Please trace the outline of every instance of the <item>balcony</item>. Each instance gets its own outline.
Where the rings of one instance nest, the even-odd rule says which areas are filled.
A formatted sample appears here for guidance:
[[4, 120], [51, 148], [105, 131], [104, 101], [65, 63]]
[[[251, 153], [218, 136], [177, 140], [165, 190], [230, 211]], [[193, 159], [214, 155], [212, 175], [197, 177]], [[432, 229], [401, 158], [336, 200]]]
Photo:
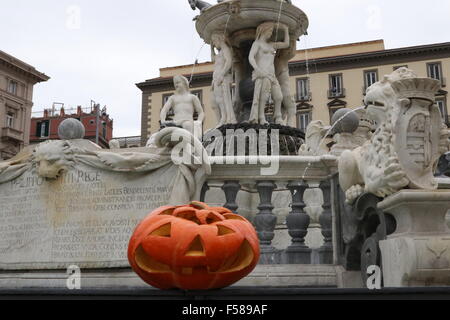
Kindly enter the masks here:
[[5, 127], [4, 129], [3, 127], [1, 134], [1, 138], [3, 141], [8, 140], [10, 140], [18, 142], [24, 142], [24, 137], [23, 132], [9, 127]]
[[345, 98], [346, 94], [346, 89], [342, 89], [337, 91], [335, 90], [328, 90], [328, 99], [343, 98]]

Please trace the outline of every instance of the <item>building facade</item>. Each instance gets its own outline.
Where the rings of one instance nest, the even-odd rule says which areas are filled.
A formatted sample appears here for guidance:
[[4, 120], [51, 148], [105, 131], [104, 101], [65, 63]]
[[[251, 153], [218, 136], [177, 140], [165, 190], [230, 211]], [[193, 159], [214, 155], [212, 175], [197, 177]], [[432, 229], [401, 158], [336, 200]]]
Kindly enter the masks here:
[[[450, 79], [450, 42], [444, 43], [392, 49], [385, 49], [384, 40], [372, 41], [317, 48], [305, 50], [299, 50], [289, 64], [291, 79], [291, 93], [295, 98], [297, 106], [297, 127], [304, 130], [311, 120], [321, 120], [328, 125], [335, 111], [341, 108], [356, 108], [362, 106], [366, 89], [385, 75], [392, 73], [396, 68], [405, 66], [415, 71], [419, 76], [439, 79], [442, 83], [442, 89], [437, 96], [437, 103], [441, 110], [444, 122], [449, 123], [449, 104], [446, 79]], [[159, 130], [159, 113], [165, 102], [174, 92], [172, 81], [173, 75], [182, 74], [189, 78], [194, 69], [191, 85], [191, 91], [199, 96], [205, 109], [206, 117], [203, 130], [211, 129], [215, 123], [215, 116], [210, 106], [210, 102], [212, 98], [211, 88], [213, 64], [209, 62], [195, 65], [181, 66], [160, 69], [160, 77], [136, 84], [142, 90], [142, 116], [141, 131], [143, 145], [151, 134]]]
[[49, 80], [50, 78], [33, 67], [0, 50], [0, 161], [9, 159], [13, 157], [24, 147], [30, 144], [29, 138], [30, 124], [33, 102], [33, 89], [35, 84]]
[[[98, 138], [98, 144], [103, 148], [109, 148], [109, 142], [112, 138], [113, 134], [113, 121], [107, 113], [106, 107], [102, 109], [98, 106], [94, 106], [90, 108], [83, 108], [79, 106], [75, 109], [66, 109], [62, 106], [58, 111], [55, 107], [39, 112], [33, 113], [29, 134], [31, 144], [40, 143], [47, 140], [54, 140], [59, 139], [58, 132], [58, 128], [61, 122], [69, 118], [75, 118], [82, 122], [85, 128], [85, 137], [83, 138], [96, 142]], [[97, 125], [97, 112], [99, 112], [99, 120]]]

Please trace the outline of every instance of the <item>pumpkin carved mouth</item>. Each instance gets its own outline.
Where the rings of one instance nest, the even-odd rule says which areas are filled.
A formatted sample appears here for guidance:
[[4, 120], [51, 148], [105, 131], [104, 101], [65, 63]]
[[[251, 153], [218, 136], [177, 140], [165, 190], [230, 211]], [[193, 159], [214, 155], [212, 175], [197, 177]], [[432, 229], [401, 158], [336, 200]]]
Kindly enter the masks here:
[[[203, 289], [224, 287], [238, 280], [252, 271], [259, 260], [259, 242], [253, 227], [245, 218], [239, 216], [224, 208], [211, 208], [202, 203], [192, 203], [188, 206], [166, 207], [158, 209], [145, 219], [136, 229], [129, 246], [129, 261], [135, 271], [146, 281], [151, 285], [163, 288], [179, 287], [185, 289]], [[172, 283], [162, 284], [158, 282], [171, 279]], [[201, 284], [203, 279], [207, 284]]]
[[[218, 273], [227, 273], [236, 272], [246, 268], [251, 264], [254, 258], [254, 253], [250, 245], [246, 239], [233, 258], [228, 261], [231, 261], [223, 265], [222, 268], [215, 272], [211, 271], [208, 266], [194, 267], [197, 269], [211, 274]], [[175, 271], [168, 265], [158, 262], [146, 253], [142, 246], [139, 246], [136, 252], [135, 257], [137, 265], [142, 269], [150, 273], [170, 273]], [[206, 256], [206, 252], [190, 251], [185, 256]], [[194, 269], [194, 268], [182, 268], [182, 274], [192, 274]]]

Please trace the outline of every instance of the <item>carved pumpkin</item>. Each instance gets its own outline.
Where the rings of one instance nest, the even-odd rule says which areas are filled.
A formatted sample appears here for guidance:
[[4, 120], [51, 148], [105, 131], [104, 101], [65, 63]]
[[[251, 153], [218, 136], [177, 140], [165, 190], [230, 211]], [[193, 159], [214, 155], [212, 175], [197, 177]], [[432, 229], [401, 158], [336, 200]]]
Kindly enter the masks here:
[[256, 266], [260, 257], [259, 241], [254, 228], [248, 220], [224, 208], [213, 208], [199, 202], [194, 202], [189, 205], [183, 206], [167, 206], [156, 209], [138, 225], [130, 241], [128, 251], [128, 259], [133, 269], [144, 281], [153, 286], [162, 289], [178, 288], [189, 290], [218, 289], [231, 285], [249, 274]]

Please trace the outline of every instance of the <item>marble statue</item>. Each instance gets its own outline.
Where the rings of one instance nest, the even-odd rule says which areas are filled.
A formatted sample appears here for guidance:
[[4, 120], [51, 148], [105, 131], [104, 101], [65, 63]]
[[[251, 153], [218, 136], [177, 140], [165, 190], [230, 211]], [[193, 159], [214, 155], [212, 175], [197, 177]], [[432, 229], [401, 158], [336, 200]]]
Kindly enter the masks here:
[[[160, 115], [161, 125], [166, 126], [176, 125], [185, 129], [198, 138], [200, 138], [202, 134], [201, 129], [204, 118], [204, 110], [198, 97], [190, 93], [189, 88], [189, 82], [184, 76], [175, 76], [173, 80], [175, 88], [175, 94], [171, 96], [163, 107]], [[173, 121], [167, 121], [167, 115], [171, 109], [173, 109], [174, 115]], [[194, 113], [198, 112], [198, 119], [194, 122]]]
[[[233, 107], [231, 92], [231, 86], [233, 81], [233, 77], [231, 72], [233, 63], [233, 53], [230, 45], [227, 41], [225, 34], [222, 32], [217, 32], [212, 35], [212, 43], [211, 47], [212, 51], [212, 60], [214, 63], [214, 69], [212, 87], [213, 94], [212, 103], [212, 108], [216, 114], [218, 123], [217, 128], [225, 124], [232, 124], [236, 123], [236, 119]], [[217, 55], [215, 49], [219, 50]]]
[[281, 105], [283, 101], [283, 96], [280, 84], [276, 76], [274, 62], [277, 50], [289, 48], [290, 44], [289, 30], [287, 26], [283, 24], [278, 25], [280, 29], [284, 30], [284, 42], [272, 42], [271, 39], [277, 24], [273, 22], [266, 22], [258, 26], [256, 34], [256, 39], [252, 46], [249, 56], [249, 62], [254, 69], [252, 78], [255, 83], [255, 87], [253, 103], [249, 120], [250, 123], [268, 124], [265, 115], [265, 107], [271, 93], [275, 105], [274, 114], [275, 123], [282, 124], [282, 120]]
[[437, 189], [437, 183], [433, 175], [439, 157], [448, 150], [448, 130], [442, 122], [439, 110], [435, 103], [435, 95], [440, 88], [440, 81], [428, 78], [419, 78], [410, 70], [406, 68], [401, 68], [368, 88], [365, 99], [367, 118], [376, 123], [376, 131], [364, 145], [352, 151], [343, 151], [339, 161], [340, 185], [346, 193], [346, 198], [349, 203], [353, 203], [362, 193], [371, 193], [382, 199], [404, 188], [432, 190]]
[[318, 156], [326, 154], [330, 151], [326, 144], [324, 140], [326, 135], [330, 128], [330, 126], [325, 126], [321, 120], [315, 120], [310, 123], [307, 128], [305, 135], [305, 143], [301, 146], [299, 151], [299, 155], [304, 156]]
[[277, 79], [280, 85], [283, 97], [283, 109], [284, 113], [287, 118], [286, 125], [292, 127], [296, 127], [296, 108], [295, 101], [291, 92], [290, 86], [289, 63], [290, 60], [295, 57], [296, 53], [296, 39], [292, 37], [290, 47], [288, 49], [279, 50], [275, 59], [275, 71]]

